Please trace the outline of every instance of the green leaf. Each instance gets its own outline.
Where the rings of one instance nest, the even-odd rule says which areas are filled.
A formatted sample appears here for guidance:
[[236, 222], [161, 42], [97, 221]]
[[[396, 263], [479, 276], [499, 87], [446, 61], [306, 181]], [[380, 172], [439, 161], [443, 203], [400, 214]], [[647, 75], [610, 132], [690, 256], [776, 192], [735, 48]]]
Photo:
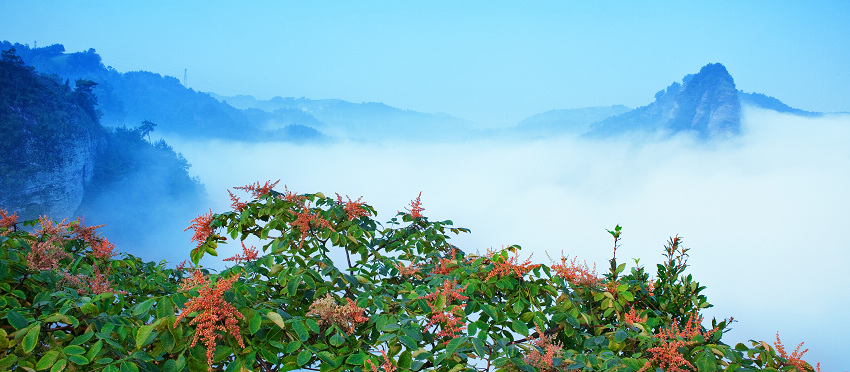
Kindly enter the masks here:
[[412, 363], [412, 355], [410, 350], [404, 350], [406, 351], [402, 352], [398, 359], [398, 366], [404, 370], [409, 370]]
[[9, 322], [16, 330], [20, 330], [26, 328], [29, 324], [23, 316], [19, 313], [11, 309], [7, 314], [6, 318]]
[[81, 355], [68, 355], [68, 360], [75, 364], [80, 365], [85, 365], [89, 363], [88, 359]]
[[314, 333], [320, 333], [320, 329], [318, 324], [315, 320], [308, 318], [307, 320], [306, 318], [306, 323], [310, 330]]
[[164, 372], [178, 372], [183, 370], [186, 364], [185, 357], [181, 354], [176, 361], [174, 360], [168, 360], [165, 364]]
[[68, 355], [81, 355], [86, 353], [86, 349], [85, 349], [81, 346], [73, 345], [69, 345], [71, 346], [66, 346], [64, 347], [66, 348], [62, 349], [62, 352]]
[[156, 308], [157, 318], [165, 318], [170, 316], [175, 315], [175, 311], [173, 303], [169, 297], [165, 297], [157, 301]]
[[56, 362], [50, 370], [50, 372], [59, 372], [64, 370], [67, 365], [68, 360], [66, 359], [61, 359], [57, 362]]
[[696, 367], [699, 372], [712, 372], [716, 371], [716, 365], [714, 357], [712, 353], [706, 350], [705, 352], [699, 354], [696, 360]]
[[622, 298], [627, 301], [630, 302], [634, 301], [634, 296], [629, 291], [625, 291], [620, 293], [621, 298]]
[[457, 348], [465, 342], [466, 342], [467, 338], [466, 336], [461, 336], [455, 338], [450, 341], [446, 347], [446, 354], [450, 356], [454, 353]]
[[477, 355], [481, 358], [483, 358], [487, 356], [487, 352], [482, 341], [475, 337], [471, 337], [470, 340], [472, 344], [476, 354]]
[[248, 322], [248, 329], [250, 334], [252, 335], [254, 334], [260, 329], [261, 325], [261, 317], [260, 315], [255, 313], [254, 316], [251, 317]]
[[297, 320], [291, 323], [294, 329], [298, 335], [300, 340], [303, 342], [303, 341], [307, 341], [309, 338], [309, 333], [306, 326], [305, 326], [303, 322]]
[[40, 325], [37, 324], [33, 326], [29, 330], [24, 337], [22, 343], [24, 353], [29, 353], [33, 351], [37, 343], [40, 330]]
[[91, 331], [76, 337], [70, 344], [71, 345], [80, 345], [86, 342], [91, 339], [94, 335], [95, 333]]
[[283, 329], [285, 328], [285, 324], [283, 319], [282, 316], [275, 311], [271, 311], [267, 313], [266, 312], [266, 317], [276, 324], [279, 328]]
[[133, 362], [128, 362], [126, 361], [121, 363], [120, 368], [120, 372], [139, 372], [138, 366]]
[[358, 354], [354, 354], [349, 356], [346, 360], [346, 364], [358, 366], [362, 366], [364, 361], [366, 357], [365, 354], [359, 353]]
[[522, 322], [518, 320], [513, 320], [511, 323], [511, 328], [516, 332], [523, 336], [528, 336], [529, 332], [528, 328], [525, 323]]
[[140, 349], [144, 346], [148, 344], [147, 340], [153, 331], [155, 327], [153, 324], [145, 325], [139, 328], [135, 338], [136, 345], [136, 349]]
[[92, 345], [86, 353], [86, 358], [93, 361], [103, 347], [103, 340], [99, 340], [94, 344]]
[[299, 366], [304, 366], [311, 358], [313, 354], [308, 350], [303, 350], [298, 354], [297, 358], [297, 362]]
[[36, 365], [36, 370], [44, 370], [50, 367], [55, 363], [59, 356], [59, 352], [56, 350], [51, 350], [44, 354], [38, 361]]
[[132, 313], [134, 316], [138, 316], [142, 314], [147, 313], [155, 303], [156, 300], [153, 298], [151, 298], [147, 300], [136, 305], [132, 308]]

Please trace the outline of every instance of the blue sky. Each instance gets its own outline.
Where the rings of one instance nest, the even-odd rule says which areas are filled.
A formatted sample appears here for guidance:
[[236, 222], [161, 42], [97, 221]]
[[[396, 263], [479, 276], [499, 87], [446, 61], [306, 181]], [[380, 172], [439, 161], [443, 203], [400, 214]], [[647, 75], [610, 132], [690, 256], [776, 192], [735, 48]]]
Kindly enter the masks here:
[[[648, 104], [658, 90], [711, 62], [724, 63], [740, 90], [771, 95], [794, 107], [812, 111], [850, 112], [850, 2], [730, 1], [693, 2], [537, 1], [510, 2], [488, 1], [285, 1], [241, 3], [218, 1], [89, 1], [57, 2], [0, 0], [0, 39], [42, 46], [61, 42], [71, 52], [95, 48], [106, 63], [121, 71], [146, 70], [181, 78], [186, 68], [190, 88], [226, 95], [250, 94], [262, 99], [283, 96], [384, 103], [404, 109], [452, 114], [488, 126], [505, 126], [546, 110], [620, 104], [635, 107]], [[518, 243], [539, 262], [546, 262], [545, 253], [574, 255], [604, 267], [611, 243], [604, 229], [624, 225], [623, 253], [650, 267], [660, 259], [660, 248], [669, 235], [682, 234], [691, 250], [692, 273], [707, 289], [713, 317], [735, 316], [738, 321], [726, 341], [773, 340], [778, 330], [789, 347], [806, 340], [807, 360], [824, 362], [824, 371], [850, 369], [843, 355], [847, 328], [836, 315], [850, 306], [842, 283], [849, 283], [850, 243], [839, 234], [847, 229], [850, 204], [850, 115], [807, 119], [746, 110], [743, 136], [715, 146], [703, 146], [683, 137], [637, 144], [625, 138], [597, 144], [561, 138], [525, 143], [414, 144], [313, 146], [280, 144], [201, 143], [178, 139], [167, 140], [190, 161], [213, 198], [213, 210], [223, 211], [229, 204], [224, 188], [280, 177], [293, 191], [349, 194], [377, 206], [380, 218], [388, 218], [421, 191], [428, 217], [450, 219], [474, 232], [459, 245], [471, 251]], [[362, 167], [343, 167], [332, 174], [317, 166], [341, 159], [357, 164], [381, 164], [398, 172], [372, 175]], [[262, 169], [250, 168], [256, 159], [266, 159]]]
[[841, 1], [800, 2], [754, 1], [671, 2], [569, 1], [424, 1], [318, 2], [296, 1], [238, 2], [210, 1], [87, 1], [59, 2], [6, 0], [0, 4], [0, 10], [10, 15], [0, 26], [1, 38], [33, 45], [64, 44], [69, 52], [95, 48], [107, 63], [120, 71], [148, 70], [181, 78], [187, 68], [190, 88], [227, 95], [250, 94], [263, 99], [278, 96], [343, 99], [355, 102], [374, 101], [423, 112], [445, 112], [489, 126], [511, 125], [530, 115], [553, 109], [620, 104], [635, 107], [650, 103], [654, 93], [711, 61], [724, 63], [740, 89], [772, 95], [792, 106], [814, 111], [850, 111], [845, 87], [850, 86], [850, 22], [850, 3]]

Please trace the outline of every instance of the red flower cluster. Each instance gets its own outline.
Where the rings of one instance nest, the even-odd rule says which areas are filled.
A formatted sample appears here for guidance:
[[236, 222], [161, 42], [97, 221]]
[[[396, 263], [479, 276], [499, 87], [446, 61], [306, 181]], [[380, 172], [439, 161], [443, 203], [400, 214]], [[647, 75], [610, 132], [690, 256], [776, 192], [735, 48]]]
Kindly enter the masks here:
[[312, 226], [320, 226], [335, 231], [328, 221], [316, 214], [312, 213], [308, 201], [296, 215], [296, 220], [291, 223], [291, 225], [298, 228], [300, 233], [299, 248], [302, 246], [304, 241], [308, 235]]
[[337, 192], [337, 204], [344, 205], [344, 209], [346, 213], [349, 220], [354, 220], [362, 216], [369, 216], [370, 212], [362, 207], [365, 203], [361, 202], [362, 196], [355, 201], [353, 201], [346, 194], [347, 202], [343, 202], [342, 198]]
[[[396, 370], [391, 361], [384, 350], [381, 350], [382, 355], [384, 361], [382, 365], [384, 372], [393, 372]], [[378, 367], [373, 364], [371, 360], [372, 359], [367, 359], [367, 364], [368, 362], [372, 371], [373, 372], [378, 372]]]
[[[440, 332], [436, 333], [438, 338], [447, 337], [451, 338], [460, 334], [467, 327], [462, 322], [464, 316], [463, 309], [465, 305], [462, 301], [469, 299], [461, 293], [466, 287], [457, 288], [456, 278], [450, 282], [447, 278], [442, 287], [437, 287], [434, 292], [418, 298], [425, 299], [433, 312], [428, 323], [425, 328], [426, 332], [432, 326], [440, 325]], [[444, 299], [444, 304], [442, 308], [437, 306], [439, 296]], [[448, 305], [455, 300], [462, 302], [458, 305]], [[448, 341], [443, 342], [448, 344]]]
[[194, 229], [194, 233], [191, 241], [197, 242], [197, 247], [200, 247], [212, 234], [212, 230], [211, 223], [213, 219], [213, 212], [210, 210], [209, 214], [201, 215], [192, 220], [190, 226], [183, 230], [185, 231], [190, 229]]
[[451, 258], [439, 258], [435, 268], [430, 275], [447, 275], [451, 273], [457, 266], [457, 264], [452, 262], [456, 260], [457, 249], [453, 247], [451, 249]]
[[281, 181], [279, 180], [272, 183], [269, 182], [271, 181], [267, 181], [261, 186], [258, 180], [256, 183], [240, 187], [234, 187], [234, 189], [242, 190], [251, 193], [253, 199], [258, 199], [270, 193], [270, 191]]
[[[499, 278], [515, 273], [518, 278], [522, 279], [524, 275], [533, 269], [542, 265], [538, 264], [531, 264], [530, 257], [524, 262], [520, 264], [517, 264], [518, 260], [518, 253], [515, 253], [515, 255], [502, 262], [493, 261], [494, 267], [488, 274], [484, 281], [486, 281], [495, 276], [499, 277]], [[487, 257], [492, 259], [494, 255], [492, 252], [488, 252]]]
[[592, 272], [585, 262], [581, 265], [576, 262], [578, 260], [574, 257], [568, 265], [566, 262], [566, 257], [561, 257], [561, 264], [553, 264], [550, 268], [560, 276], [569, 282], [576, 285], [586, 287], [594, 287], [598, 285], [601, 279], [597, 277], [595, 264]]
[[[783, 344], [782, 344], [777, 331], [775, 343], [774, 344], [781, 357], [786, 359], [788, 362], [783, 363], [782, 367], [793, 366], [797, 372], [807, 372], [812, 370], [811, 366], [806, 362], [802, 360], [802, 356], [809, 350], [807, 349], [800, 351], [804, 343], [802, 341], [789, 356], [788, 355]], [[820, 363], [818, 363], [816, 371], [820, 372]]]
[[247, 262], [252, 261], [258, 258], [258, 252], [253, 245], [250, 249], [245, 246], [244, 242], [242, 242], [243, 252], [242, 256], [238, 254], [228, 258], [222, 260], [225, 261], [235, 261], [238, 265], [242, 260]]
[[422, 217], [421, 211], [425, 210], [421, 205], [421, 191], [418, 196], [413, 200], [412, 200], [410, 204], [410, 208], [405, 208], [410, 214], [412, 218], [417, 218]]
[[0, 232], [0, 236], [5, 236], [17, 223], [18, 216], [16, 211], [10, 215], [9, 215], [7, 210], [0, 208], [0, 228], [6, 228], [7, 230]]
[[531, 341], [537, 348], [533, 349], [524, 359], [527, 364], [531, 365], [540, 370], [550, 370], [554, 368], [554, 359], [562, 356], [563, 345], [558, 341], [548, 338], [544, 332], [536, 325], [536, 329], [538, 337]]
[[399, 275], [404, 276], [412, 276], [421, 275], [421, 267], [418, 267], [413, 261], [410, 266], [405, 266], [401, 262], [397, 262], [395, 266], [399, 272]]
[[109, 242], [106, 238], [97, 241], [90, 244], [93, 256], [98, 259], [108, 259], [116, 255], [114, 252], [115, 245]]
[[[681, 329], [675, 321], [670, 328], [660, 330], [654, 337], [661, 342], [660, 346], [654, 347], [647, 350], [653, 355], [650, 359], [638, 372], [650, 369], [652, 364], [657, 364], [662, 370], [670, 372], [686, 372], [695, 369], [693, 365], [685, 359], [678, 349], [692, 345], [694, 336], [700, 335], [707, 339], [718, 329], [704, 331], [701, 325], [703, 318], [696, 313], [692, 313], [689, 317], [685, 327]], [[691, 370], [680, 368], [686, 366]]]
[[624, 316], [623, 322], [628, 325], [632, 325], [638, 323], [645, 323], [648, 319], [648, 315], [640, 316], [633, 307], [629, 312], [625, 313]]
[[357, 307], [355, 303], [350, 299], [346, 298], [347, 304], [342, 306], [338, 305], [329, 292], [322, 298], [314, 301], [311, 305], [307, 314], [308, 316], [312, 315], [316, 315], [320, 317], [319, 325], [324, 328], [335, 325], [345, 330], [350, 334], [354, 332], [356, 325], [370, 320], [363, 315], [364, 309]]
[[185, 308], [178, 316], [174, 323], [175, 329], [180, 321], [194, 312], [199, 313], [190, 321], [190, 325], [196, 325], [196, 331], [190, 347], [194, 347], [199, 339], [203, 339], [206, 349], [209, 371], [213, 370], [213, 358], [216, 347], [216, 340], [224, 337], [215, 331], [229, 332], [236, 339], [241, 347], [245, 348], [238, 324], [238, 318], [244, 319], [243, 315], [232, 305], [224, 299], [223, 294], [232, 287], [233, 283], [239, 278], [239, 274], [227, 279], [221, 279], [213, 286], [212, 280], [208, 281], [200, 271], [196, 269], [191, 280], [184, 282], [180, 289], [184, 289], [184, 285], [191, 284], [191, 288], [199, 285], [199, 296], [191, 299], [185, 304]]

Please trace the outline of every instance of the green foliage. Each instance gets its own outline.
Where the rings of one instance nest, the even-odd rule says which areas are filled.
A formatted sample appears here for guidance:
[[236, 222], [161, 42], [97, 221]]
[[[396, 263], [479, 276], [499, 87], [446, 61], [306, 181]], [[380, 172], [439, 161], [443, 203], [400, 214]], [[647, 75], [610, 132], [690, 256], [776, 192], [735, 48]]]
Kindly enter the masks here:
[[[243, 253], [228, 260], [235, 265], [215, 274], [197, 269], [171, 269], [126, 255], [105, 262], [95, 257], [91, 239], [83, 239], [72, 223], [53, 228], [42, 227], [33, 234], [20, 229], [4, 213], [0, 233], [0, 368], [21, 371], [101, 370], [106, 371], [282, 371], [303, 368], [325, 371], [403, 370], [424, 371], [516, 371], [607, 370], [624, 371], [665, 370], [732, 371], [814, 369], [796, 356], [762, 342], [731, 347], [720, 340], [731, 320], [712, 321], [711, 329], [702, 326], [698, 311], [709, 306], [700, 284], [684, 273], [688, 257], [680, 237], [672, 238], [665, 247], [665, 261], [659, 264], [653, 280], [642, 266], [612, 265], [612, 271], [602, 277], [564, 258], [550, 266], [519, 262], [520, 246], [513, 246], [481, 256], [465, 253], [449, 242], [452, 235], [469, 232], [448, 221], [433, 221], [401, 211], [383, 225], [374, 219], [375, 210], [365, 203], [317, 194], [279, 193], [269, 183], [244, 186], [254, 199], [244, 203], [234, 196], [234, 210], [200, 217], [194, 221], [196, 247], [189, 254], [196, 266], [206, 254], [217, 255], [219, 246], [230, 240], [260, 240], [262, 253], [243, 246]], [[60, 285], [69, 275], [97, 278], [97, 265], [107, 265], [111, 289], [96, 294], [85, 286], [71, 287]], [[33, 269], [33, 251], [45, 251], [45, 244], [57, 246], [67, 253], [53, 269]], [[418, 197], [411, 208], [421, 212]], [[619, 225], [613, 238], [620, 239]]]

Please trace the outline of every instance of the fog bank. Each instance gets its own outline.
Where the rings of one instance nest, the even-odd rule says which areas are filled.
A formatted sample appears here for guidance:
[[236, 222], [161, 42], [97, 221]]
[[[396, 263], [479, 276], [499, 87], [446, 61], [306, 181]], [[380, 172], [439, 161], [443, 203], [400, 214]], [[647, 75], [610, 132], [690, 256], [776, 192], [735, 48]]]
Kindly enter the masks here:
[[[229, 210], [228, 188], [258, 181], [281, 179], [293, 191], [360, 196], [379, 211], [378, 221], [387, 221], [421, 191], [424, 214], [434, 221], [448, 219], [473, 231], [454, 242], [468, 253], [517, 243], [523, 247], [523, 257], [533, 253], [533, 261], [548, 263], [546, 251], [555, 259], [562, 253], [597, 263], [601, 271], [611, 254], [612, 240], [604, 230], [620, 223], [624, 232], [618, 257], [638, 259], [651, 270], [662, 258], [662, 246], [669, 236], [680, 234], [690, 250], [689, 271], [707, 290], [708, 299], [715, 307], [705, 312], [707, 318], [734, 316], [737, 321], [725, 340], [732, 343], [755, 339], [773, 342], [777, 330], [788, 348], [804, 341], [810, 350], [804, 359], [814, 363], [821, 361], [824, 370], [849, 369], [850, 363], [839, 359], [844, 338], [833, 314], [850, 303], [838, 289], [850, 280], [845, 264], [850, 261], [850, 243], [841, 235], [850, 220], [847, 210], [850, 205], [850, 115], [804, 118], [745, 108], [741, 137], [706, 144], [689, 137], [589, 140], [565, 137], [533, 141], [483, 140], [451, 144], [338, 142], [314, 145], [282, 143], [200, 142], [171, 138], [167, 140], [185, 156], [213, 199], [213, 211]], [[222, 251], [220, 258], [237, 252], [237, 244]]]

